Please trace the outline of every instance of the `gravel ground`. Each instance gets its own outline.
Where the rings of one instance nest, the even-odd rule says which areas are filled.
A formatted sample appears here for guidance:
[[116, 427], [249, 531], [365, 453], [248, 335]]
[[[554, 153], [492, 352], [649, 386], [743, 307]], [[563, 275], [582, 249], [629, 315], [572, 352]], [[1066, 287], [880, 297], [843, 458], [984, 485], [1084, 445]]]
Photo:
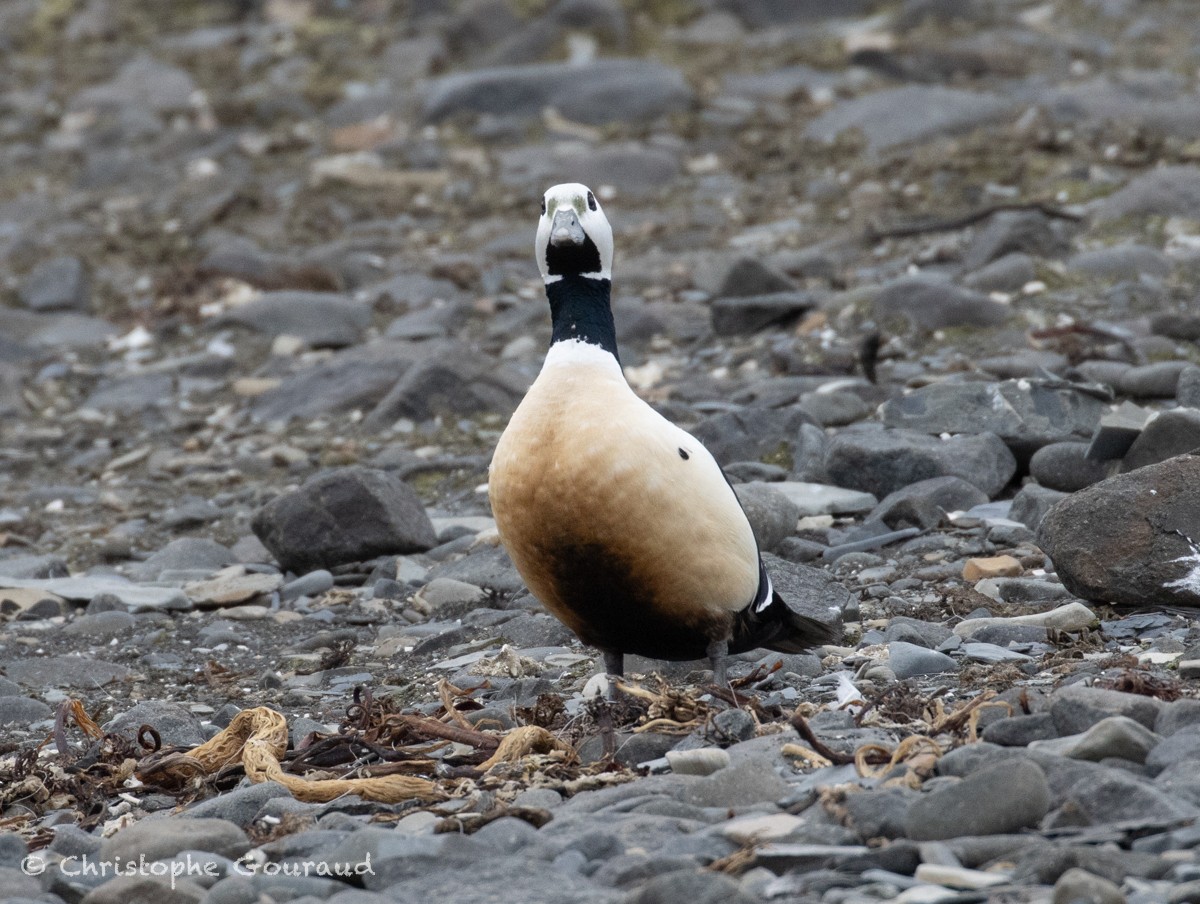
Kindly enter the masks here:
[[[11, 0], [0, 7], [0, 663], [0, 887], [9, 902], [431, 901], [626, 904], [909, 901], [1184, 902], [1200, 900], [1200, 633], [1190, 616], [1200, 597], [1200, 149], [1199, 20], [1186, 0], [661, 0], [182, 0]], [[730, 663], [736, 694], [713, 685], [705, 664], [629, 660], [629, 688], [614, 704], [595, 702], [597, 657], [531, 599], [498, 542], [486, 499], [487, 463], [500, 430], [538, 370], [551, 329], [531, 244], [542, 190], [580, 180], [599, 194], [616, 232], [614, 308], [627, 378], [650, 403], [705, 442], [734, 481], [775, 575], [842, 613], [844, 641], [799, 656], [748, 652]]]

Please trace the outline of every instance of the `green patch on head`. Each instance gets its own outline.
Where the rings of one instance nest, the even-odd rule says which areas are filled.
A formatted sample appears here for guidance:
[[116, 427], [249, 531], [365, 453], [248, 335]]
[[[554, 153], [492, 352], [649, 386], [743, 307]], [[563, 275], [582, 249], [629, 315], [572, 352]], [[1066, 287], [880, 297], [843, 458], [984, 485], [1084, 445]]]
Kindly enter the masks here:
[[572, 205], [577, 215], [581, 217], [584, 215], [585, 207], [585, 203], [582, 197], [577, 195], [573, 200], [573, 204]]
[[547, 216], [553, 217], [556, 211], [558, 203], [557, 198], [552, 198], [547, 202], [546, 213]]

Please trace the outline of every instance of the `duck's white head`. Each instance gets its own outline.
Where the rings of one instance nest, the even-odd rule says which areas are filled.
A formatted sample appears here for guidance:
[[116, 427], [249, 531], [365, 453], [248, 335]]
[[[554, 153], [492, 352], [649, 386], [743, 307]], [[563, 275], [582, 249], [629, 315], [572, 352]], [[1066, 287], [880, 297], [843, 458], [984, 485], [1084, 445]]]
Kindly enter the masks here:
[[552, 187], [545, 192], [535, 242], [535, 252], [541, 274], [545, 283], [557, 282], [565, 276], [578, 275], [594, 279], [611, 280], [613, 245], [612, 228], [594, 194], [587, 186], [577, 183], [564, 183]]

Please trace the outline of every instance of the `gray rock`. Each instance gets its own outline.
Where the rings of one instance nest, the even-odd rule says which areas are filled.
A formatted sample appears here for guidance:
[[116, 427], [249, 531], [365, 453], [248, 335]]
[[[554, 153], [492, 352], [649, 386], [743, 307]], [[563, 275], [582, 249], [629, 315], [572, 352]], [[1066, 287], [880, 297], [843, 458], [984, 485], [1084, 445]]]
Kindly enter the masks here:
[[106, 575], [76, 577], [38, 580], [10, 578], [2, 582], [6, 587], [39, 589], [75, 602], [87, 603], [99, 596], [107, 596], [134, 611], [146, 609], [186, 609], [192, 606], [180, 589], [138, 585], [117, 577]]
[[1061, 501], [1047, 513], [1038, 530], [1038, 544], [1052, 560], [1063, 584], [1077, 597], [1133, 605], [1158, 605], [1168, 598], [1174, 605], [1200, 606], [1200, 582], [1197, 578], [1200, 558], [1194, 539], [1200, 536], [1200, 457], [1183, 455], [1102, 481]]
[[1113, 716], [1124, 716], [1147, 728], [1152, 729], [1162, 705], [1160, 701], [1152, 697], [1072, 684], [1058, 689], [1054, 693], [1049, 711], [1061, 736], [1081, 734], [1099, 722]]
[[439, 577], [432, 580], [424, 586], [417, 597], [424, 605], [442, 618], [457, 615], [477, 607], [485, 597], [484, 591], [478, 586], [450, 578]]
[[266, 781], [240, 787], [189, 807], [181, 814], [181, 818], [200, 819], [218, 819], [244, 827], [248, 827], [269, 799], [292, 797], [286, 787], [275, 781]]
[[884, 430], [866, 428], [845, 430], [836, 435], [826, 448], [825, 467], [833, 483], [883, 496], [915, 483], [937, 477], [956, 476], [974, 485], [990, 497], [1000, 492], [1016, 472], [1016, 460], [1002, 441], [994, 434], [983, 432], [977, 435], [958, 435], [943, 439], [915, 430]]
[[1087, 902], [1087, 904], [1125, 904], [1126, 898], [1116, 883], [1078, 867], [1073, 867], [1062, 874], [1055, 883], [1052, 904], [1076, 904], [1076, 902]]
[[133, 674], [128, 668], [92, 657], [62, 656], [45, 656], [34, 658], [6, 659], [0, 662], [0, 666], [8, 678], [23, 686], [40, 690], [50, 687], [96, 688], [117, 681], [125, 681]]
[[[723, 81], [723, 88], [729, 94], [761, 102], [768, 101], [787, 101], [798, 96], [811, 97], [813, 90], [834, 89], [841, 81], [839, 75], [798, 64], [769, 70], [759, 73], [735, 73], [726, 75]], [[752, 6], [748, 3], [735, 4], [727, 2], [726, 6]]]
[[785, 495], [774, 490], [770, 484], [758, 482], [738, 485], [734, 488], [739, 501], [749, 520], [760, 549], [773, 552], [784, 539], [794, 534], [801, 508]]
[[342, 288], [340, 275], [332, 268], [321, 262], [299, 255], [267, 253], [249, 241], [236, 241], [216, 248], [208, 253], [198, 265], [198, 275], [207, 278], [233, 278], [265, 291], [292, 289], [314, 291], [336, 291]]
[[236, 558], [230, 549], [210, 539], [195, 537], [179, 537], [154, 553], [146, 560], [129, 568], [129, 573], [135, 580], [154, 581], [165, 571], [201, 571], [212, 573], [236, 562]]
[[1152, 727], [1155, 732], [1164, 737], [1168, 737], [1185, 728], [1200, 726], [1200, 700], [1188, 698], [1184, 698], [1165, 704], [1161, 708]]
[[1191, 365], [1185, 361], [1163, 361], [1150, 364], [1132, 367], [1122, 373], [1116, 387], [1122, 394], [1140, 398], [1157, 398], [1170, 399], [1176, 397], [1179, 378], [1182, 371]]
[[[994, 624], [985, 624], [974, 630], [967, 636], [972, 640], [984, 643], [1005, 646], [1013, 643], [1022, 644], [1045, 642], [1047, 638], [1047, 632], [1045, 627], [1034, 625], [1012, 624]], [[1000, 598], [1008, 601], [1002, 592]]]
[[236, 859], [247, 851], [250, 845], [245, 833], [237, 826], [223, 819], [185, 819], [151, 818], [129, 825], [103, 841], [100, 851], [101, 859], [125, 861], [131, 859], [136, 863], [140, 854], [148, 861], [169, 858], [184, 850], [198, 850]]
[[902, 641], [893, 641], [888, 644], [888, 666], [900, 680], [924, 675], [937, 674], [958, 669], [958, 663], [952, 658], [943, 653]]
[[116, 76], [111, 81], [86, 87], [70, 100], [69, 107], [73, 111], [96, 110], [102, 111], [126, 108], [147, 109], [159, 114], [190, 111], [196, 84], [187, 71], [144, 55], [138, 55], [124, 64]]
[[1142, 764], [1161, 739], [1142, 724], [1126, 716], [1110, 716], [1099, 721], [1084, 733], [1039, 743], [1036, 748], [1044, 749], [1075, 759], [1099, 762], [1107, 758], [1117, 758]]
[[963, 281], [968, 288], [983, 292], [1015, 292], [1036, 278], [1036, 270], [1033, 259], [1026, 253], [1014, 250], [967, 274]]
[[909, 807], [905, 822], [907, 837], [916, 840], [936, 840], [968, 835], [989, 835], [1013, 832], [1036, 825], [1049, 810], [1051, 798], [1046, 776], [1038, 766], [1028, 760], [1017, 759], [998, 763], [972, 773], [961, 781], [916, 798]]
[[1126, 472], [1165, 461], [1175, 456], [1200, 450], [1200, 410], [1182, 408], [1160, 412], [1147, 423], [1122, 460], [1121, 470]]
[[1174, 763], [1186, 761], [1194, 761], [1200, 759], [1200, 726], [1192, 725], [1179, 730], [1167, 738], [1161, 740], [1149, 750], [1143, 761], [1149, 774], [1156, 775]]
[[118, 610], [106, 611], [86, 614], [78, 616], [62, 628], [62, 632], [65, 636], [85, 638], [92, 638], [98, 643], [118, 637], [128, 636], [132, 631], [136, 623], [135, 617], [126, 611]]
[[732, 262], [716, 281], [716, 287], [713, 294], [718, 297], [742, 297], [772, 295], [780, 293], [794, 292], [798, 287], [795, 282], [783, 272], [755, 257], [739, 257]]
[[48, 555], [19, 555], [0, 559], [0, 578], [45, 579], [66, 577], [69, 573], [66, 562], [58, 556]]
[[696, 869], [692, 871], [674, 871], [655, 877], [624, 898], [622, 904], [675, 904], [685, 901], [695, 904], [754, 904], [759, 898], [749, 894], [734, 880], [726, 876]]
[[1075, 783], [1070, 792], [1069, 801], [1092, 825], [1129, 820], [1148, 821], [1162, 820], [1169, 821], [1192, 817], [1200, 812], [1200, 808], [1156, 787], [1148, 781], [1122, 770], [1110, 769], [1093, 781], [1080, 781]]
[[525, 586], [503, 546], [487, 546], [475, 550], [463, 558], [437, 566], [428, 572], [429, 580], [447, 578], [502, 593], [516, 593]]
[[351, 346], [360, 340], [371, 319], [370, 308], [336, 293], [278, 291], [265, 293], [258, 298], [230, 309], [212, 321], [213, 327], [242, 326], [271, 337], [286, 335], [298, 337], [312, 348]]
[[963, 268], [969, 271], [975, 270], [1006, 255], [1021, 252], [1035, 257], [1050, 258], [1063, 254], [1070, 245], [1054, 227], [1051, 220], [1039, 211], [1001, 211], [990, 217], [984, 227], [979, 230], [963, 257]]
[[796, 434], [792, 455], [792, 464], [789, 479], [800, 482], [829, 483], [828, 476], [824, 469], [824, 456], [828, 440], [827, 434], [821, 427], [811, 423], [803, 423]]
[[[679, 151], [633, 142], [620, 142], [586, 146], [556, 142], [545, 145], [524, 146], [499, 153], [501, 179], [505, 184], [517, 186], [538, 194], [566, 173], [587, 185], [621, 184], [623, 198], [654, 196], [677, 179], [683, 169]], [[625, 341], [620, 334], [622, 317], [618, 313], [618, 340]]]
[[537, 830], [527, 822], [513, 817], [502, 817], [486, 825], [474, 834], [476, 839], [505, 854], [515, 853], [539, 837]]
[[1023, 380], [1009, 380], [996, 383], [935, 383], [886, 402], [881, 407], [882, 420], [888, 426], [915, 430], [931, 434], [995, 432], [1013, 451], [1030, 453], [1052, 442], [1090, 437], [1106, 407], [1101, 399], [1067, 386]]
[[53, 710], [43, 702], [28, 697], [3, 695], [0, 698], [0, 725], [19, 725], [25, 728], [34, 723], [43, 721], [53, 716]]
[[631, 122], [651, 120], [665, 114], [682, 111], [692, 104], [692, 92], [679, 70], [652, 61], [609, 59], [582, 65], [554, 63], [484, 69], [447, 75], [429, 82], [421, 105], [424, 118], [434, 122], [459, 114], [489, 114], [517, 119], [539, 118], [548, 106], [572, 121], [596, 125], [614, 121]]
[[748, 28], [761, 29], [782, 25], [793, 25], [803, 23], [818, 23], [828, 19], [861, 17], [869, 11], [871, 5], [865, 0], [719, 0], [718, 7], [736, 15]]
[[512, 413], [527, 388], [526, 380], [506, 367], [496, 365], [480, 355], [460, 349], [456, 353], [448, 351], [430, 360], [422, 361], [409, 368], [375, 406], [365, 420], [364, 425], [372, 430], [390, 427], [399, 419], [427, 420], [439, 414], [470, 415], [486, 412]]
[[1068, 498], [1069, 494], [1030, 483], [1025, 485], [1013, 498], [1010, 517], [1036, 531], [1048, 512], [1058, 503], [1064, 499]]
[[1128, 217], [1154, 216], [1189, 216], [1200, 204], [1200, 168], [1193, 166], [1163, 166], [1150, 169], [1135, 177], [1124, 187], [1096, 203], [1094, 213], [1096, 220], [1102, 222]]
[[814, 419], [824, 427], [842, 426], [862, 420], [872, 412], [873, 407], [857, 393], [849, 390], [805, 392], [800, 401], [803, 408], [811, 414]]
[[905, 836], [908, 809], [917, 795], [908, 789], [888, 788], [848, 794], [844, 802], [851, 824], [864, 842], [879, 838], [895, 839]]
[[1176, 395], [1176, 401], [1179, 406], [1185, 408], [1200, 408], [1200, 366], [1190, 365], [1180, 371], [1177, 382]]
[[148, 904], [155, 901], [164, 904], [197, 904], [204, 895], [204, 888], [189, 879], [177, 878], [173, 883], [170, 879], [136, 873], [131, 875], [121, 875], [103, 882], [85, 895], [80, 901], [89, 904]]
[[841, 515], [862, 514], [872, 511], [877, 504], [877, 499], [873, 494], [822, 484], [788, 481], [771, 484], [772, 488], [785, 495], [800, 507], [801, 516], [824, 514], [837, 514]]
[[912, 483], [888, 494], [871, 512], [867, 520], [880, 520], [894, 530], [914, 526], [929, 528], [937, 526], [948, 512], [965, 511], [988, 501], [988, 494], [972, 483], [956, 475], [930, 478]]
[[913, 85], [878, 91], [839, 103], [810, 122], [805, 130], [806, 137], [830, 143], [843, 133], [851, 129], [861, 131], [870, 151], [883, 151], [894, 147], [922, 142], [938, 137], [959, 134], [1007, 118], [1016, 108], [1016, 101], [996, 95], [934, 86]]
[[842, 634], [842, 613], [847, 612], [856, 601], [852, 594], [825, 570], [787, 561], [769, 553], [763, 553], [762, 559], [777, 594], [791, 610], [821, 623], [829, 629], [831, 643], [838, 643]]
[[1107, 478], [1110, 470], [1108, 464], [1087, 458], [1088, 442], [1058, 442], [1044, 446], [1035, 452], [1030, 461], [1030, 475], [1042, 486], [1050, 489], [1068, 493], [1077, 491]]
[[49, 849], [66, 857], [79, 856], [83, 854], [93, 855], [98, 851], [102, 843], [101, 837], [97, 834], [90, 833], [71, 823], [57, 825], [53, 827], [54, 840], [50, 844]]
[[811, 292], [789, 291], [761, 295], [718, 298], [712, 302], [711, 311], [713, 330], [717, 335], [726, 336], [753, 333], [773, 326], [784, 326], [798, 319], [817, 305], [817, 298]]
[[77, 257], [59, 256], [38, 264], [23, 281], [19, 290], [19, 298], [25, 306], [33, 310], [42, 311], [64, 310], [87, 311], [90, 306], [90, 280], [83, 264]]
[[324, 569], [316, 569], [284, 585], [280, 591], [281, 600], [292, 601], [304, 596], [315, 597], [325, 593], [334, 586], [334, 577], [330, 572]]
[[1033, 713], [1028, 715], [1022, 715], [999, 719], [985, 727], [981, 735], [984, 741], [1006, 747], [1025, 747], [1035, 741], [1048, 740], [1057, 737], [1058, 733], [1050, 713]]
[[141, 726], [148, 725], [158, 733], [164, 745], [187, 747], [197, 746], [207, 740], [207, 736], [197, 718], [182, 704], [162, 701], [145, 701], [116, 716], [103, 726], [105, 731], [124, 735], [135, 742]]
[[923, 275], [903, 276], [884, 286], [875, 299], [874, 308], [876, 316], [886, 323], [895, 318], [904, 318], [916, 329], [930, 331], [953, 327], [970, 326], [984, 327], [1001, 325], [1011, 314], [1011, 310], [1005, 305], [977, 292], [961, 288], [944, 279]]
[[1088, 277], [1109, 280], [1137, 280], [1144, 275], [1163, 279], [1171, 274], [1172, 266], [1170, 259], [1157, 250], [1142, 245], [1119, 245], [1113, 247], [1081, 252], [1070, 258], [1066, 263], [1068, 269]]
[[410, 311], [394, 319], [387, 328], [384, 334], [387, 339], [420, 340], [444, 337], [461, 322], [466, 313], [465, 307], [457, 302], [435, 303], [416, 310]]
[[339, 353], [331, 360], [284, 378], [280, 385], [255, 398], [251, 407], [252, 416], [259, 421], [285, 421], [295, 418], [306, 420], [333, 413], [373, 409], [411, 366], [411, 362], [398, 345], [388, 344], [393, 353], [376, 360], [383, 343], [355, 347]]
[[305, 482], [298, 490], [280, 496], [255, 513], [251, 528], [284, 568], [301, 572], [388, 555], [423, 551], [436, 545], [436, 535], [418, 496], [410, 487], [385, 472], [356, 466], [325, 472]]
[[1169, 311], [1150, 316], [1150, 329], [1152, 334], [1156, 336], [1163, 336], [1181, 341], [1192, 342], [1200, 339], [1200, 316], [1192, 314]]
[[962, 644], [959, 650], [966, 659], [975, 662], [989, 663], [1010, 662], [1027, 662], [1031, 660], [1030, 656], [991, 643], [981, 642], [970, 642]]
[[171, 375], [160, 373], [146, 373], [101, 381], [81, 404], [83, 408], [97, 411], [127, 414], [137, 413], [170, 405], [175, 396], [175, 381]]
[[930, 649], [934, 649], [952, 636], [953, 632], [941, 624], [929, 622], [903, 616], [894, 616], [889, 621], [883, 637], [888, 641], [901, 641]]
[[1044, 378], [1047, 372], [1057, 374], [1065, 373], [1069, 363], [1067, 357], [1051, 350], [1019, 349], [1009, 353], [995, 355], [978, 359], [975, 364], [980, 370], [998, 379]]
[[810, 422], [809, 416], [799, 406], [776, 409], [744, 407], [737, 410], [714, 415], [697, 424], [690, 432], [707, 447], [719, 463], [726, 464], [738, 461], [769, 461], [791, 469], [795, 465], [794, 458], [797, 434], [803, 425]]

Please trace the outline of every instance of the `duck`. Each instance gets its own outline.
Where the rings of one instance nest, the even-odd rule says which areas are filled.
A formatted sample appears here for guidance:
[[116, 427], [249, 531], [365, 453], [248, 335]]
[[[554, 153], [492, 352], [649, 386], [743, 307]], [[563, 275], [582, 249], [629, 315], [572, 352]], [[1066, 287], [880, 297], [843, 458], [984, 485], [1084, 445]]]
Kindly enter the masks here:
[[622, 677], [627, 653], [669, 662], [708, 659], [717, 685], [726, 684], [728, 656], [760, 647], [791, 654], [833, 640], [830, 626], [791, 607], [774, 589], [749, 521], [721, 467], [699, 440], [658, 413], [631, 388], [622, 370], [611, 303], [614, 232], [594, 192], [579, 182], [549, 187], [543, 197], [533, 246], [550, 308], [552, 336], [542, 367], [500, 436], [489, 468], [488, 495], [500, 540], [531, 593], [584, 643], [600, 650], [608, 676]]

